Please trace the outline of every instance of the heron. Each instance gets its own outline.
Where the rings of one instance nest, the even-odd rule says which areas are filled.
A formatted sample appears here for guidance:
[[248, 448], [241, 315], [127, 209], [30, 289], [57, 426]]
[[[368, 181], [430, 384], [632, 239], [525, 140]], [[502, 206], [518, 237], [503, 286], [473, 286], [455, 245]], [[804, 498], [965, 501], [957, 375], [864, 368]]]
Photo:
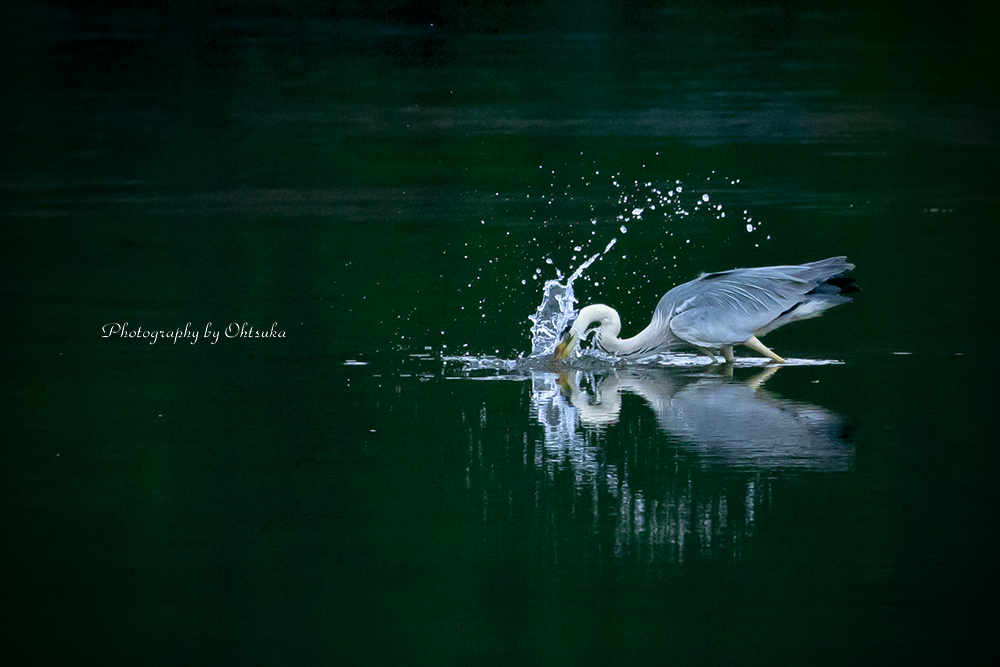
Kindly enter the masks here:
[[742, 344], [778, 363], [785, 363], [784, 359], [765, 346], [759, 338], [790, 322], [817, 317], [830, 308], [852, 300], [846, 294], [859, 291], [854, 280], [842, 275], [856, 267], [841, 256], [804, 264], [750, 268], [703, 274], [696, 279], [673, 288], [664, 295], [655, 309], [651, 323], [635, 337], [620, 340], [621, 320], [615, 309], [603, 304], [588, 305], [580, 310], [574, 322], [563, 333], [552, 354], [557, 361], [572, 354], [592, 325], [596, 325], [594, 346], [609, 354], [635, 359], [660, 353], [679, 346], [692, 346], [717, 364], [716, 354], [721, 355], [728, 364], [734, 362], [733, 345]]

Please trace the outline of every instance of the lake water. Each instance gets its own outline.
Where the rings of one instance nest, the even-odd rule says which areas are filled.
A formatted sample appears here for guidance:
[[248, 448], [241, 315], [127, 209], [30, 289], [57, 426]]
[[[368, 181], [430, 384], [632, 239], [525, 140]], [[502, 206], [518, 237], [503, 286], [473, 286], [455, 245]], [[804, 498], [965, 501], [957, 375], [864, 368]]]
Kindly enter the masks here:
[[[918, 11], [873, 3], [796, 10], [725, 3], [503, 3], [471, 10], [460, 3], [278, 4], [179, 3], [27, 4], [4, 7], [0, 259], [5, 442], [0, 452], [5, 652], [24, 664], [57, 660], [70, 664], [766, 664], [981, 661], [997, 652], [999, 461], [994, 432], [997, 310], [998, 54], [987, 13], [950, 6]], [[504, 370], [531, 349], [530, 326], [547, 280], [565, 276], [612, 245], [573, 285], [578, 300], [616, 306], [628, 336], [644, 327], [662, 293], [702, 272], [848, 256], [861, 289], [852, 303], [771, 334], [764, 342], [793, 363], [778, 368], [745, 358], [728, 369], [687, 357], [640, 367]]]

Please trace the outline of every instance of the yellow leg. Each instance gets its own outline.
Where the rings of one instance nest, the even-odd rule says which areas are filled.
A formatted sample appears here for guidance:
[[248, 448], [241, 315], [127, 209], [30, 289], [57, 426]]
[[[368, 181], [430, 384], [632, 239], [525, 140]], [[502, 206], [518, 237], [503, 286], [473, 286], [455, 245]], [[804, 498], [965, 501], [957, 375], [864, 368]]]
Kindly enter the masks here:
[[728, 345], [723, 347], [721, 351], [726, 363], [731, 364], [733, 363], [734, 359], [733, 349], [731, 345]]
[[784, 359], [779, 356], [762, 344], [755, 335], [743, 344], [778, 363], [786, 363]]
[[712, 364], [718, 363], [714, 355], [711, 351], [705, 348], [695, 346], [702, 354], [706, 355], [710, 359]]

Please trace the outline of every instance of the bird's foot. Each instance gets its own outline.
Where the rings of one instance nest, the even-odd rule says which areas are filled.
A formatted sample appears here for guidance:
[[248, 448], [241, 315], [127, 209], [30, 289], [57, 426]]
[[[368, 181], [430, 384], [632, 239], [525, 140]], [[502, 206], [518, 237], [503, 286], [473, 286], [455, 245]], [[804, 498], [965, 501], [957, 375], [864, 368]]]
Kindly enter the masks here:
[[773, 361], [779, 363], [786, 363], [786, 360], [776, 354], [764, 345], [761, 342], [756, 336], [753, 336], [743, 344], [748, 347], [771, 359]]

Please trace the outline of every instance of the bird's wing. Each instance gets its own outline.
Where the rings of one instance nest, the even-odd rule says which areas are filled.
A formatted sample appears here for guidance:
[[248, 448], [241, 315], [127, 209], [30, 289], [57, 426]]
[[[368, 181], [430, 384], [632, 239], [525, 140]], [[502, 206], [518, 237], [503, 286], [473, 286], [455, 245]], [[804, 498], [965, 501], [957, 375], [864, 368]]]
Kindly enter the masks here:
[[699, 347], [715, 348], [744, 342], [785, 313], [803, 302], [806, 294], [816, 287], [817, 280], [802, 274], [801, 267], [789, 267], [742, 269], [704, 275], [697, 279], [673, 289], [661, 300], [661, 307], [669, 307], [668, 321], [671, 331], [679, 338]]

